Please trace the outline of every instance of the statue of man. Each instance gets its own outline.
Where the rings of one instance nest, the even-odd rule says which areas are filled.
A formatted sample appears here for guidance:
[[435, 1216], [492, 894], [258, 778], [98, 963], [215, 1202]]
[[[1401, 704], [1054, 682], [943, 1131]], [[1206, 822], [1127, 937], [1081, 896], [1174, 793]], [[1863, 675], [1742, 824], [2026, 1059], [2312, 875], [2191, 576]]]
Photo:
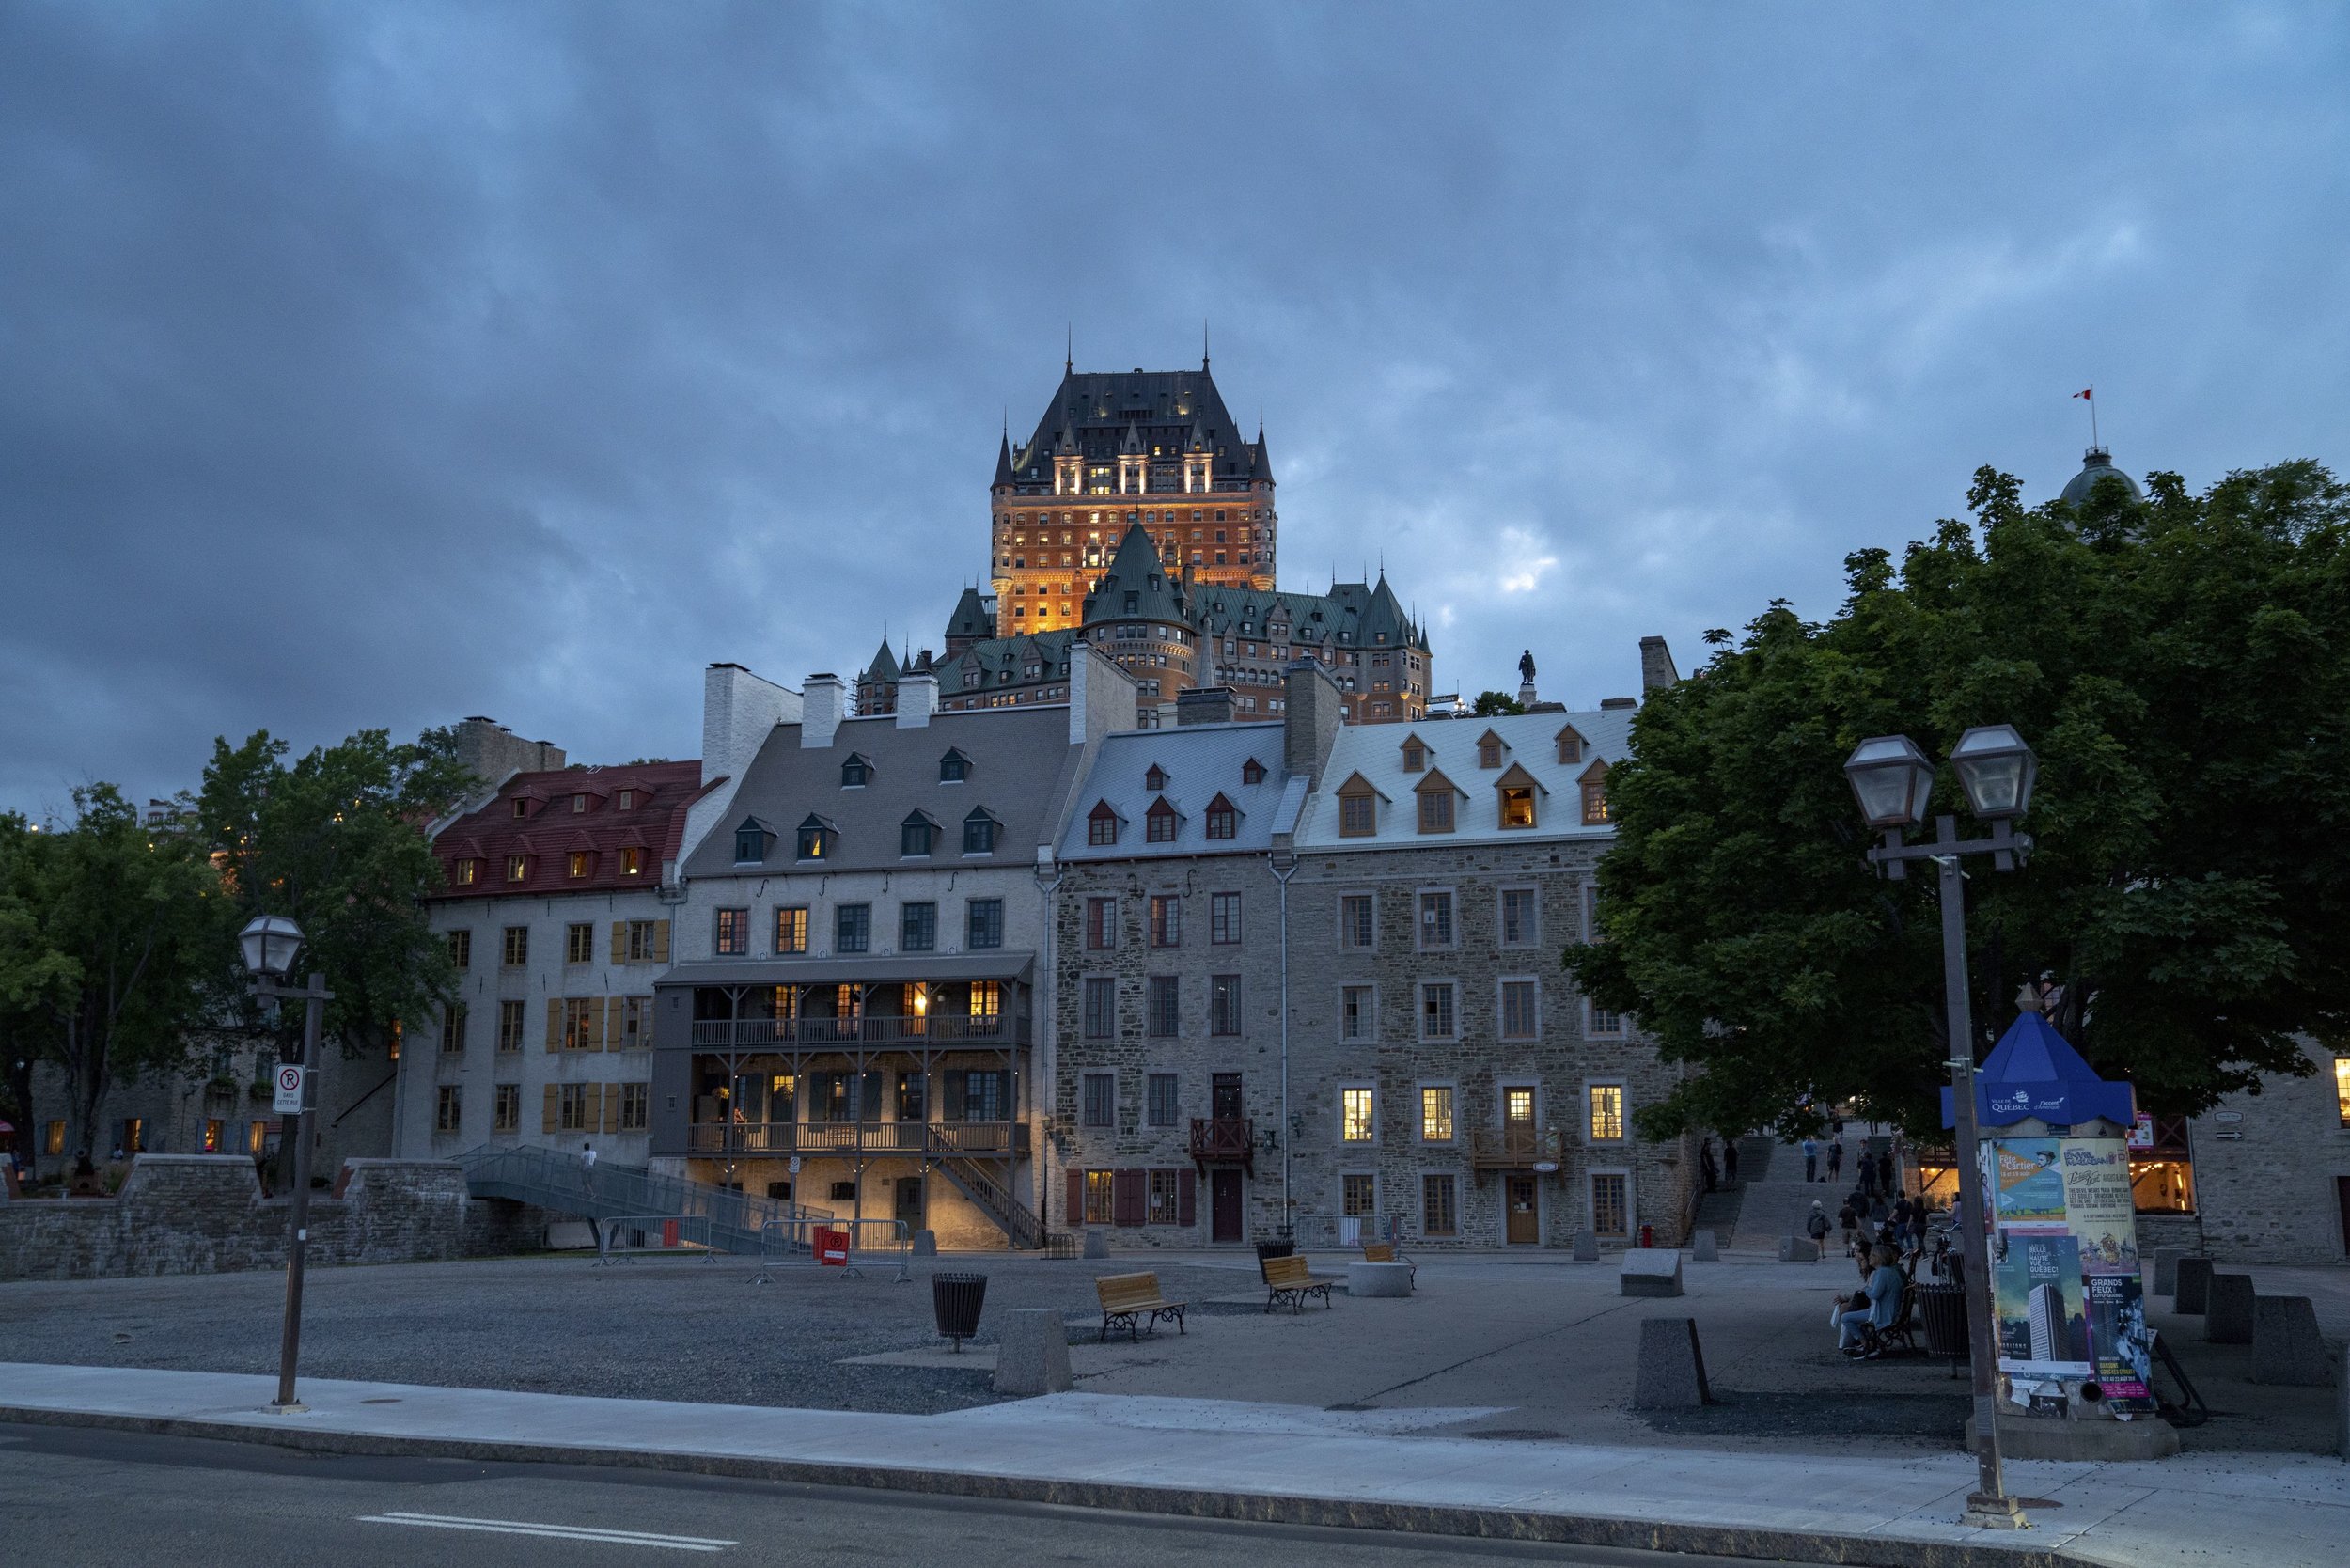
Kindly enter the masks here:
[[1529, 649], [1522, 652], [1519, 664], [1522, 684], [1533, 684], [1535, 677], [1535, 664]]

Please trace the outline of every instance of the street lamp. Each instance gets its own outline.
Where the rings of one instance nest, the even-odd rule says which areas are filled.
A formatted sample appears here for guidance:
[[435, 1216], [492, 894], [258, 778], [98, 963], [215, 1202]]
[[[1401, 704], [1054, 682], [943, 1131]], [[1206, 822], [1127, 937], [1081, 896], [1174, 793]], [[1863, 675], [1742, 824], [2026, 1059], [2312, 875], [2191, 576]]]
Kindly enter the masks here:
[[[257, 996], [274, 999], [301, 999], [306, 1005], [302, 1046], [293, 1064], [302, 1070], [301, 1105], [306, 1109], [316, 1102], [310, 1074], [319, 1057], [325, 1002], [333, 997], [321, 973], [310, 973], [306, 988], [295, 989], [276, 982], [290, 972], [306, 938], [297, 924], [285, 917], [265, 914], [250, 921], [240, 933], [239, 945]], [[296, 1401], [295, 1383], [299, 1349], [310, 1178], [310, 1142], [300, 1108], [281, 1117], [281, 1149], [290, 1137], [294, 1152], [287, 1276], [278, 1392], [270, 1409], [282, 1414], [301, 1413], [305, 1408]]]
[[1933, 860], [1938, 870], [1950, 1058], [1960, 1184], [1958, 1223], [1961, 1238], [1970, 1238], [1976, 1265], [1965, 1271], [1979, 1484], [1968, 1497], [1963, 1522], [1979, 1527], [2020, 1528], [2026, 1523], [2015, 1500], [2005, 1494], [1998, 1422], [1996, 1356], [1974, 1084], [1975, 1048], [1967, 986], [1962, 856], [1989, 854], [1997, 870], [2012, 870], [2028, 856], [2033, 842], [2011, 825], [2029, 807], [2036, 775], [2035, 755], [2012, 725], [1969, 728], [1950, 757], [1973, 816], [1994, 824], [1989, 839], [1960, 839], [1953, 814], [1935, 817], [1936, 839], [1911, 846], [1904, 834], [1923, 822], [1933, 776], [1931, 763], [1906, 736], [1873, 737], [1858, 744], [1844, 767], [1863, 818], [1885, 838], [1867, 858], [1891, 880], [1904, 879], [1909, 861]]

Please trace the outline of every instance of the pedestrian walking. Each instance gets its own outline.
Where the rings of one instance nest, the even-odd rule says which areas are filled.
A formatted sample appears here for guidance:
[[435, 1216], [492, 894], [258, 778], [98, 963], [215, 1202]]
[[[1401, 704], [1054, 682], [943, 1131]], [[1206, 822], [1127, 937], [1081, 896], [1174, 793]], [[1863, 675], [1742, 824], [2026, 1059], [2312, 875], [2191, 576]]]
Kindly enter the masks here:
[[1810, 1213], [1805, 1223], [1806, 1233], [1813, 1243], [1815, 1248], [1814, 1262], [1825, 1253], [1825, 1240], [1828, 1232], [1829, 1224], [1821, 1200], [1813, 1200]]
[[1856, 1174], [1858, 1192], [1865, 1197], [1872, 1194], [1876, 1184], [1876, 1167], [1874, 1162], [1864, 1151], [1857, 1162]]
[[1819, 1145], [1816, 1139], [1807, 1137], [1800, 1145], [1805, 1163], [1807, 1184], [1818, 1180]]
[[1834, 1183], [1840, 1179], [1844, 1154], [1844, 1144], [1839, 1134], [1832, 1137], [1827, 1147], [1827, 1169], [1829, 1182]]
[[1855, 1200], [1848, 1197], [1837, 1215], [1837, 1221], [1841, 1232], [1841, 1241], [1848, 1257], [1853, 1256], [1856, 1249], [1859, 1238], [1858, 1231], [1860, 1216], [1856, 1207]]
[[1700, 1163], [1704, 1191], [1710, 1195], [1717, 1189], [1718, 1172], [1710, 1137], [1701, 1140]]
[[1877, 1156], [1878, 1189], [1889, 1192], [1895, 1185], [1895, 1170], [1893, 1157], [1889, 1149]]
[[[594, 1171], [598, 1156], [589, 1140], [583, 1140], [580, 1162], [584, 1188], [592, 1199], [595, 1191]], [[588, 1215], [588, 1220], [599, 1255], [603, 1252], [603, 1239], [599, 1219], [593, 1215]]]
[[1727, 1184], [1734, 1188], [1738, 1182], [1739, 1147], [1737, 1140], [1725, 1137], [1723, 1168]]

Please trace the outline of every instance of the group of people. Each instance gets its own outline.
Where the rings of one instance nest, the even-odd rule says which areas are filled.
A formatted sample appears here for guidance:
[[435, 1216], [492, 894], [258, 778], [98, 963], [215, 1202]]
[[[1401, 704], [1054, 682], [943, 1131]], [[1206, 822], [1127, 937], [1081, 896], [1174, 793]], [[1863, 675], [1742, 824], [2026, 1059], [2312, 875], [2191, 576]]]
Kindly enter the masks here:
[[[1824, 1147], [1817, 1138], [1806, 1137], [1800, 1146], [1805, 1164], [1805, 1182], [1824, 1181], [1833, 1184], [1841, 1180], [1846, 1152], [1843, 1137], [1838, 1131]], [[1872, 1156], [1864, 1148], [1856, 1158], [1856, 1179], [1862, 1193], [1892, 1192], [1896, 1185], [1895, 1160], [1889, 1148]], [[1820, 1169], [1824, 1152], [1826, 1163], [1825, 1176]]]
[[1738, 1180], [1738, 1147], [1734, 1138], [1724, 1137], [1721, 1161], [1717, 1164], [1714, 1150], [1714, 1140], [1710, 1135], [1701, 1139], [1699, 1159], [1700, 1168], [1704, 1192], [1711, 1193], [1725, 1184], [1734, 1187]]

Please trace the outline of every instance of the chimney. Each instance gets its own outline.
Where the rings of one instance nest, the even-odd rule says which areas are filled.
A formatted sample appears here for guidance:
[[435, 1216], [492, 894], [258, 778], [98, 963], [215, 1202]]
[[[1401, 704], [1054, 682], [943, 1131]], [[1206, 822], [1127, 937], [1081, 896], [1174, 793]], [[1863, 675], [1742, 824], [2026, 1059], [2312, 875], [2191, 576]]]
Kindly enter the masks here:
[[706, 668], [700, 775], [704, 783], [723, 775], [738, 780], [776, 724], [799, 717], [801, 698], [787, 688], [759, 677], [741, 665], [724, 662], [713, 664]]
[[902, 676], [898, 683], [895, 721], [898, 728], [922, 728], [928, 726], [938, 704], [939, 682], [934, 675], [924, 673]]
[[1317, 778], [1325, 763], [1343, 718], [1343, 698], [1332, 677], [1315, 661], [1300, 660], [1287, 669], [1284, 676], [1284, 768], [1290, 775]]
[[1186, 727], [1201, 724], [1231, 722], [1233, 715], [1233, 692], [1230, 687], [1217, 685], [1199, 687], [1180, 692], [1176, 700], [1178, 727]]
[[566, 763], [565, 751], [545, 742], [523, 740], [490, 717], [472, 714], [453, 727], [456, 759], [486, 785], [496, 786], [518, 772], [560, 770]]
[[835, 673], [818, 673], [808, 676], [804, 684], [800, 742], [803, 748], [829, 748], [843, 718], [846, 702], [846, 683]]
[[1600, 704], [1601, 711], [1637, 710], [1638, 706], [1638, 698], [1632, 697], [1615, 697], [1603, 699]]
[[1137, 729], [1136, 681], [1115, 662], [1089, 644], [1078, 640], [1071, 647], [1069, 681], [1069, 743], [1081, 745], [1112, 732]]
[[1677, 683], [1680, 678], [1665, 638], [1659, 635], [1641, 637], [1639, 643], [1642, 692], [1658, 690]]

